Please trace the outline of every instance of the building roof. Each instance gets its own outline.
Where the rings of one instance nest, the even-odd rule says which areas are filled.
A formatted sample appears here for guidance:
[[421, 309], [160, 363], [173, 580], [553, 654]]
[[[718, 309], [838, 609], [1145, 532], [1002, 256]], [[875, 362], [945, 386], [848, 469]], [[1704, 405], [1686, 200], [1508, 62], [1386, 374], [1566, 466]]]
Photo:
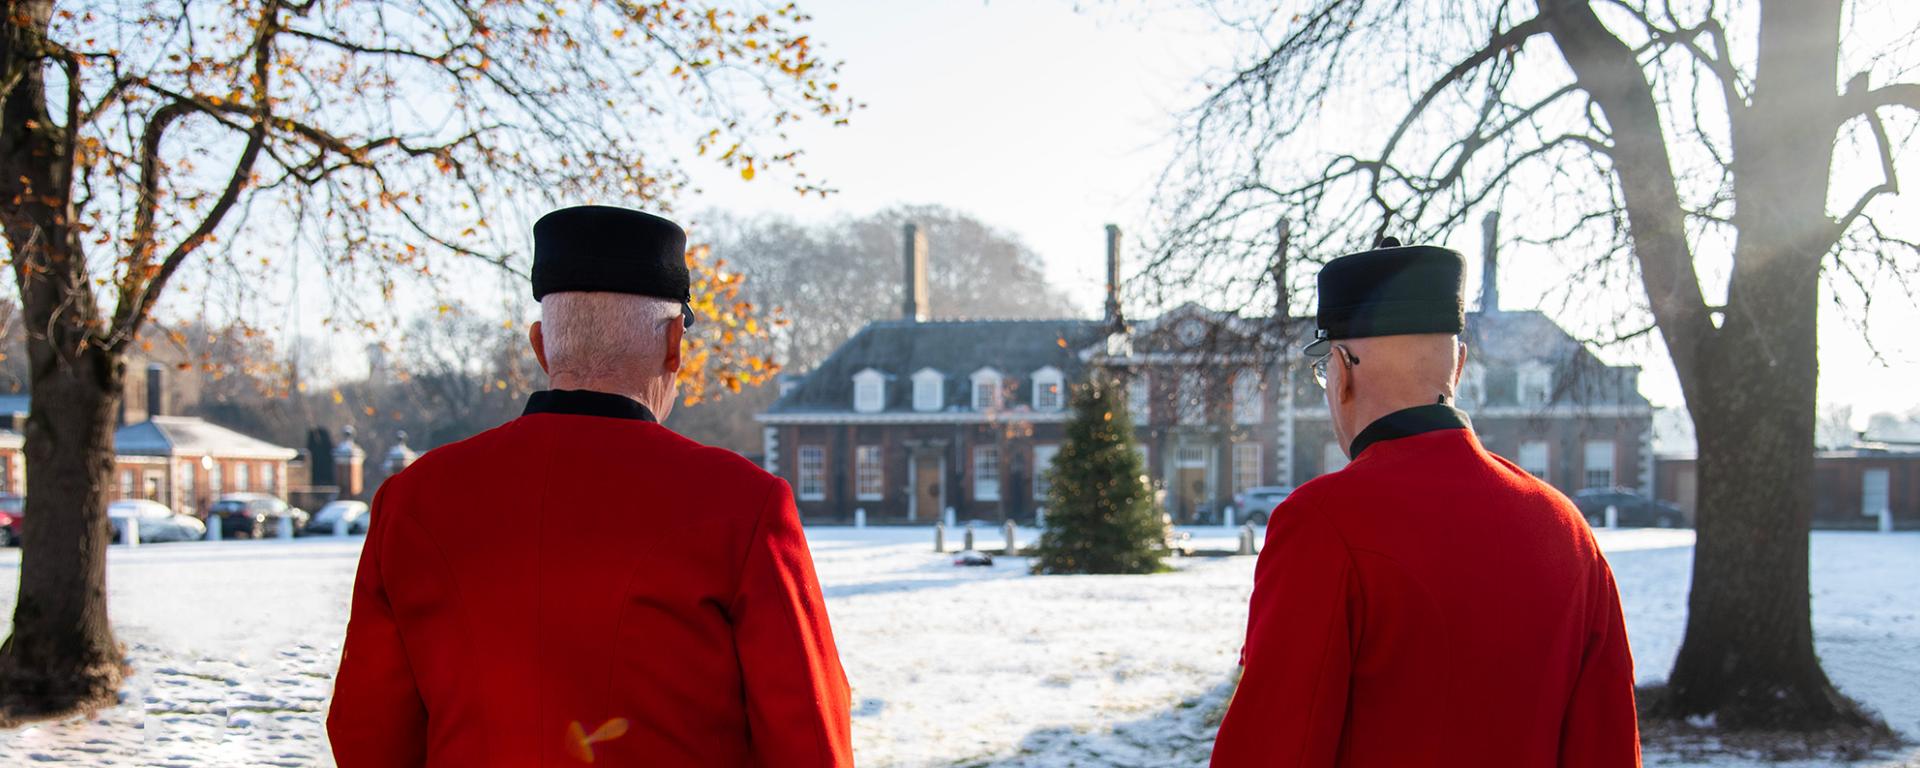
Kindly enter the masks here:
[[117, 454], [135, 456], [246, 458], [290, 461], [298, 453], [294, 449], [276, 445], [206, 421], [196, 417], [156, 416], [145, 421], [121, 427], [115, 434], [115, 449]]
[[[989, 366], [1004, 375], [1010, 387], [1007, 411], [1016, 416], [1031, 400], [1031, 374], [1048, 365], [1061, 371], [1067, 383], [1083, 380], [1086, 365], [1134, 365], [1280, 362], [1280, 356], [1294, 354], [1313, 329], [1312, 318], [1294, 317], [1277, 324], [1267, 317], [1246, 317], [1187, 304], [1133, 324], [1127, 336], [1109, 343], [1106, 323], [1092, 320], [1019, 320], [881, 321], [869, 324], [783, 394], [764, 415], [770, 421], [843, 415], [862, 421], [936, 417], [912, 410], [912, 376], [927, 368], [944, 374], [943, 419], [970, 413], [970, 374]], [[1463, 338], [1484, 376], [1481, 406], [1540, 407], [1519, 405], [1515, 372], [1528, 365], [1543, 365], [1552, 371], [1549, 403], [1556, 408], [1623, 407], [1637, 411], [1651, 407], [1637, 387], [1638, 367], [1608, 365], [1545, 314], [1537, 311], [1469, 312]], [[856, 415], [852, 406], [855, 376], [870, 369], [882, 373], [887, 383], [881, 412]], [[1308, 385], [1296, 393], [1301, 402], [1318, 402], [1320, 393]]]
[[970, 375], [987, 366], [1001, 373], [1008, 388], [1006, 410], [1016, 414], [1032, 400], [1031, 373], [1049, 366], [1059, 370], [1068, 382], [1079, 380], [1085, 365], [1078, 352], [1104, 337], [1106, 325], [1100, 321], [1070, 320], [1018, 320], [880, 321], [869, 324], [840, 347], [769, 408], [767, 415], [852, 413], [854, 375], [870, 368], [882, 373], [887, 383], [882, 413], [912, 414], [912, 375], [927, 368], [943, 374], [944, 412], [970, 412]]
[[25, 414], [29, 412], [30, 400], [30, 395], [26, 393], [17, 393], [13, 394], [0, 394], [0, 414]]

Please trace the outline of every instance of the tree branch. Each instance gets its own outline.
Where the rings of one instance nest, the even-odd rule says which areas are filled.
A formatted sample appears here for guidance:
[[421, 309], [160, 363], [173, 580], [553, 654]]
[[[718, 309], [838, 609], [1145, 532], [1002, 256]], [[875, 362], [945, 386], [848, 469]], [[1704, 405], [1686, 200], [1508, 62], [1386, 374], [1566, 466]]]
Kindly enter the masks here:
[[[1869, 110], [1865, 114], [1871, 132], [1874, 137], [1883, 174], [1883, 182], [1868, 190], [1859, 197], [1849, 211], [1836, 222], [1829, 231], [1823, 252], [1832, 250], [1846, 233], [1863, 214], [1868, 205], [1876, 198], [1884, 194], [1899, 194], [1899, 186], [1890, 138], [1883, 121], [1877, 111]], [[1849, 82], [1848, 95], [1866, 90], [1866, 75], [1862, 73]]]
[[1685, 214], [1652, 88], [1631, 48], [1612, 35], [1590, 6], [1580, 0], [1542, 0], [1541, 7], [1555, 41], [1581, 86], [1600, 108], [1613, 132], [1615, 167], [1620, 181], [1634, 253], [1642, 270], [1650, 306], [1669, 348], [1690, 402], [1700, 394], [1694, 389], [1703, 346], [1718, 335], [1709, 317], [1686, 237]]
[[[260, 24], [253, 45], [254, 122], [246, 132], [247, 140], [220, 195], [193, 231], [179, 242], [145, 281], [139, 273], [147, 270], [153, 245], [151, 227], [152, 211], [144, 205], [142, 212], [148, 216], [148, 239], [133, 253], [128, 267], [129, 281], [123, 289], [109, 332], [108, 346], [117, 352], [133, 340], [168, 281], [189, 255], [210, 238], [252, 179], [254, 165], [265, 143], [272, 112], [270, 68], [274, 39], [280, 30], [280, 3], [270, 0], [263, 9]], [[147, 162], [158, 163], [160, 131], [150, 131], [151, 157], [143, 150], [143, 173]], [[142, 189], [143, 197], [151, 195], [154, 189]], [[183, 103], [177, 101], [163, 107], [161, 111]], [[144, 201], [150, 205], [157, 204], [157, 200], [149, 198]]]

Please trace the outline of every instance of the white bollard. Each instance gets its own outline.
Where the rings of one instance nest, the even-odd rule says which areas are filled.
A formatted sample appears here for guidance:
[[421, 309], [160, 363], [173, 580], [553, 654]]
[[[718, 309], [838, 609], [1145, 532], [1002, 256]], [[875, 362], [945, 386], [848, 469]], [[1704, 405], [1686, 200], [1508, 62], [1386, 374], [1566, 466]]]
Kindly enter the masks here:
[[222, 537], [222, 517], [217, 514], [210, 514], [206, 520], [206, 539], [212, 541], [219, 541]]
[[1605, 509], [1605, 528], [1612, 529], [1618, 527], [1618, 510], [1616, 506], [1610, 505]]
[[1015, 523], [1011, 519], [1004, 524], [1004, 529], [1006, 541], [1005, 554], [1008, 556], [1013, 556], [1018, 552], [1017, 539], [1017, 528]]
[[964, 544], [963, 551], [975, 551], [974, 528], [970, 523], [964, 530]]
[[288, 516], [277, 517], [277, 538], [284, 540], [289, 540], [293, 538], [293, 533], [292, 518]]
[[859, 528], [863, 528], [867, 527], [866, 512], [863, 508], [857, 508], [854, 513], [854, 527]]
[[140, 544], [140, 536], [138, 522], [136, 518], [129, 517], [125, 519], [125, 523], [123, 526], [123, 537], [125, 545], [129, 548], [137, 548]]
[[332, 532], [332, 536], [339, 538], [343, 538], [349, 535], [349, 523], [344, 514], [333, 520]]
[[936, 553], [944, 553], [945, 524], [940, 523], [936, 523], [934, 527], [934, 545]]
[[1249, 524], [1241, 528], [1239, 534], [1239, 545], [1238, 554], [1243, 555], [1251, 555], [1255, 554], [1255, 536], [1253, 527]]
[[1223, 509], [1223, 528], [1230, 530], [1235, 528], [1235, 509], [1230, 505]]
[[955, 511], [953, 507], [947, 507], [944, 512], [944, 522], [947, 527], [953, 527], [957, 525]]
[[1036, 508], [1035, 517], [1035, 527], [1041, 529], [1045, 529], [1046, 508], [1043, 506]]
[[1894, 531], [1894, 523], [1892, 514], [1890, 508], [1882, 508], [1878, 515], [1878, 531], [1885, 533], [1890, 533]]

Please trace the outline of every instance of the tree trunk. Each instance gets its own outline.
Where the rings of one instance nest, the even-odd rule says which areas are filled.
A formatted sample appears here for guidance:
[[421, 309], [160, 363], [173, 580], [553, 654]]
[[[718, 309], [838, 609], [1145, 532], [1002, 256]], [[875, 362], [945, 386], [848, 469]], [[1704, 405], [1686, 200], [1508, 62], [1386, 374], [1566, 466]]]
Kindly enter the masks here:
[[0, 647], [0, 723], [61, 715], [113, 703], [124, 672], [122, 653], [110, 629], [105, 592], [105, 559], [110, 533], [104, 510], [112, 472], [112, 434], [123, 378], [122, 356], [107, 344], [71, 202], [72, 159], [67, 134], [48, 114], [44, 70], [57, 65], [44, 44], [52, 4], [48, 0], [0, 4], [7, 17], [0, 25], [0, 81], [11, 84], [0, 104], [0, 219], [21, 300], [27, 343], [32, 400], [24, 437], [29, 496], [25, 507], [19, 589], [11, 633]]
[[33, 395], [26, 431], [25, 455], [28, 495], [22, 541], [19, 593], [11, 634], [0, 648], [0, 723], [63, 715], [113, 703], [124, 672], [124, 655], [111, 630], [107, 612], [105, 560], [111, 536], [105, 513], [113, 462], [112, 438], [124, 363], [101, 348], [90, 348], [66, 360], [54, 360], [52, 346], [37, 338], [29, 341]]
[[1702, 346], [1698, 366], [1682, 371], [1698, 440], [1699, 515], [1687, 631], [1669, 681], [1665, 708], [1674, 716], [1713, 716], [1722, 728], [1808, 730], [1869, 723], [1858, 707], [1837, 692], [1822, 669], [1814, 650], [1809, 587], [1809, 542], [1813, 495], [1819, 268], [1830, 246], [1826, 201], [1835, 136], [1835, 125], [1821, 119], [1837, 100], [1839, 4], [1774, 1], [1762, 4], [1759, 62], [1751, 107], [1734, 117], [1736, 262], [1721, 331]]

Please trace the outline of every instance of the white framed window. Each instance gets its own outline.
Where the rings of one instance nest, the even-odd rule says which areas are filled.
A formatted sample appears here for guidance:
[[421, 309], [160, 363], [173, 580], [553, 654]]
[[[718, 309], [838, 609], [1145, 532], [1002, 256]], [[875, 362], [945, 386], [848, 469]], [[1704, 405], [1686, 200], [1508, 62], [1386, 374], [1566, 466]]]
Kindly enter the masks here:
[[1037, 500], [1046, 500], [1050, 489], [1050, 480], [1049, 475], [1053, 464], [1059, 450], [1059, 445], [1042, 444], [1033, 446], [1033, 498]]
[[855, 453], [856, 475], [856, 493], [859, 500], [870, 501], [882, 500], [884, 493], [884, 471], [880, 446], [874, 445], [863, 445], [856, 447]]
[[1062, 372], [1050, 365], [1035, 371], [1031, 377], [1033, 387], [1032, 406], [1035, 411], [1058, 411], [1063, 407], [1064, 399], [1063, 395], [1064, 379]]
[[1128, 381], [1128, 408], [1136, 425], [1143, 425], [1151, 423], [1151, 408], [1150, 383], [1148, 374], [1143, 371], [1138, 373]]
[[1255, 370], [1242, 370], [1234, 375], [1232, 387], [1232, 404], [1235, 423], [1243, 425], [1260, 424], [1264, 419], [1264, 405], [1260, 377]]
[[1468, 407], [1480, 405], [1485, 401], [1485, 368], [1481, 363], [1469, 361], [1465, 366], [1456, 391], [1456, 399], [1460, 405]]
[[1520, 445], [1516, 463], [1520, 468], [1540, 479], [1544, 480], [1548, 479], [1550, 468], [1550, 451], [1549, 444], [1544, 441], [1523, 441]]
[[915, 373], [912, 378], [913, 384], [913, 407], [916, 412], [933, 412], [941, 410], [944, 406], [944, 374], [927, 367]]
[[235, 465], [234, 480], [234, 491], [245, 492], [249, 490], [251, 478], [251, 467], [249, 462], [240, 462]]
[[1863, 516], [1876, 518], [1890, 508], [1890, 470], [1883, 468], [1875, 468], [1862, 471], [1862, 505], [1861, 512]]
[[799, 486], [797, 490], [800, 500], [816, 501], [824, 500], [825, 451], [821, 445], [805, 445], [798, 448], [798, 476]]
[[212, 495], [220, 495], [223, 491], [223, 462], [216, 461], [211, 464], [209, 471], [209, 481], [208, 479], [209, 490]]
[[884, 409], [885, 397], [885, 374], [870, 368], [861, 371], [853, 376], [854, 390], [854, 411], [862, 413], [875, 413]]
[[1345, 467], [1350, 462], [1344, 450], [1336, 441], [1328, 441], [1325, 445], [1323, 451], [1323, 473], [1329, 473], [1337, 471]]
[[1205, 468], [1207, 464], [1207, 452], [1205, 446], [1192, 444], [1181, 444], [1176, 449], [1176, 464], [1178, 468]]
[[1519, 404], [1525, 406], [1543, 406], [1548, 404], [1552, 397], [1552, 371], [1549, 366], [1538, 362], [1530, 362], [1520, 367], [1516, 374], [1516, 396]]
[[1615, 467], [1616, 447], [1614, 441], [1590, 441], [1585, 444], [1584, 455], [1584, 488], [1607, 488], [1615, 485]]
[[1205, 423], [1206, 413], [1206, 404], [1204, 392], [1204, 380], [1200, 371], [1182, 371], [1179, 376], [1177, 396], [1178, 420], [1181, 425], [1199, 425]]
[[134, 470], [130, 469], [122, 469], [119, 474], [119, 494], [121, 498], [132, 498], [134, 493]]
[[974, 499], [978, 501], [1000, 501], [1000, 455], [998, 446], [975, 446], [973, 450], [973, 483]]
[[1263, 484], [1262, 445], [1255, 443], [1235, 443], [1232, 449], [1232, 469], [1234, 481], [1234, 491], [1237, 493]]
[[988, 367], [974, 372], [970, 377], [973, 409], [978, 411], [997, 410], [1002, 407], [1002, 388], [1003, 376], [995, 369]]
[[275, 464], [268, 464], [264, 466], [262, 473], [262, 483], [265, 491], [269, 493], [276, 492], [278, 485], [278, 477], [281, 465]]

